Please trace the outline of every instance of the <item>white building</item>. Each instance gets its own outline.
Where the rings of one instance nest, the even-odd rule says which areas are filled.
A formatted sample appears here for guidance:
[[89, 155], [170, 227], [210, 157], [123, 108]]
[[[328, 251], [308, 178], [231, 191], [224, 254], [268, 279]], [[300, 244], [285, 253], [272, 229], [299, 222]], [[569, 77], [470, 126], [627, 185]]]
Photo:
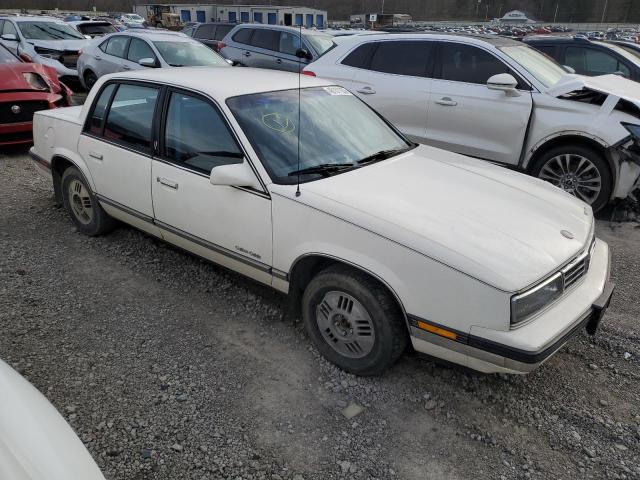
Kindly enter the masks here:
[[[303, 7], [287, 6], [245, 5], [201, 4], [162, 4], [170, 8], [171, 13], [179, 14], [183, 22], [205, 22], [216, 21], [236, 23], [256, 23], [297, 26], [325, 28], [327, 23], [327, 11]], [[134, 6], [134, 12], [147, 18], [151, 6], [156, 4], [139, 4]]]
[[535, 23], [537, 22], [531, 15], [524, 11], [516, 10], [508, 12], [501, 18], [498, 20], [502, 23], [522, 24], [523, 23]]

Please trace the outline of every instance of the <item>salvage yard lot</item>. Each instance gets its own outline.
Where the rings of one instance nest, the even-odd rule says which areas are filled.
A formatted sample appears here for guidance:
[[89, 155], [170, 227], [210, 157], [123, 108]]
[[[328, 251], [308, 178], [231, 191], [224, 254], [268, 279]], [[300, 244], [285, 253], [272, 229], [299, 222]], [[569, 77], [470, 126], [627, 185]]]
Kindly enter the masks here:
[[[107, 236], [89, 239], [76, 232], [63, 209], [54, 208], [51, 185], [37, 175], [23, 147], [0, 155], [0, 356], [24, 375], [63, 413], [109, 479], [361, 479], [640, 478], [640, 278], [640, 228], [631, 223], [612, 226], [600, 220], [597, 234], [612, 246], [612, 275], [618, 289], [597, 337], [578, 336], [544, 366], [527, 376], [484, 375], [435, 363], [422, 356], [407, 354], [381, 378], [360, 378], [338, 371], [310, 347], [300, 322], [282, 318], [284, 298], [274, 292], [124, 226]], [[362, 413], [348, 420], [341, 413], [351, 402], [363, 407]]]

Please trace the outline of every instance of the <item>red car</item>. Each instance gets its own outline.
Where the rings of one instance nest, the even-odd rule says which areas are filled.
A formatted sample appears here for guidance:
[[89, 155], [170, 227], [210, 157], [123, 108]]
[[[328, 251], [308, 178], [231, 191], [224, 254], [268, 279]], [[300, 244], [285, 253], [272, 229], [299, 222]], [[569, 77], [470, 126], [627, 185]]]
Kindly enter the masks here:
[[28, 63], [17, 57], [0, 44], [0, 145], [6, 145], [32, 142], [32, 118], [35, 111], [70, 105], [71, 90], [58, 80], [58, 76], [55, 69], [40, 64]]

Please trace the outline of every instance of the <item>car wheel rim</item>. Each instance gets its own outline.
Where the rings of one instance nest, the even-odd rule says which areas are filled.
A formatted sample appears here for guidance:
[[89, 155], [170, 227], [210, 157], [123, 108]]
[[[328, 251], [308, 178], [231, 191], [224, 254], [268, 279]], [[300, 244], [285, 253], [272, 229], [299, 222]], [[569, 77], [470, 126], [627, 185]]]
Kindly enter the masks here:
[[552, 158], [545, 163], [540, 172], [539, 178], [549, 182], [588, 203], [593, 204], [600, 194], [602, 186], [602, 180], [600, 172], [593, 162], [587, 158], [576, 154], [563, 154]]
[[75, 179], [70, 182], [68, 192], [69, 204], [76, 219], [81, 223], [85, 225], [90, 223], [93, 218], [93, 211], [91, 198], [87, 189], [81, 181]]
[[316, 308], [316, 321], [320, 332], [328, 345], [341, 355], [351, 358], [361, 358], [370, 353], [373, 348], [375, 340], [375, 332], [373, 323], [369, 314], [362, 304], [355, 298], [343, 292], [328, 291]]

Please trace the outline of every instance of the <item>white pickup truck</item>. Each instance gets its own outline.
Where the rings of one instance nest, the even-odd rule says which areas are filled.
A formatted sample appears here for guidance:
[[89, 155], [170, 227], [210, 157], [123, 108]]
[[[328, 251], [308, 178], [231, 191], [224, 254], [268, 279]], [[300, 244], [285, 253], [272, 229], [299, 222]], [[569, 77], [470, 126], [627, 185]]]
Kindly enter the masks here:
[[595, 237], [593, 212], [587, 204], [545, 182], [491, 164], [408, 141], [383, 118], [347, 90], [324, 80], [267, 70], [239, 69], [176, 68], [113, 74], [101, 78], [92, 89], [84, 106], [35, 113], [32, 158], [53, 183], [55, 194], [80, 232], [97, 236], [113, 227], [115, 218], [290, 295], [290, 307], [302, 315], [309, 337], [325, 357], [347, 371], [363, 375], [378, 374], [391, 365], [409, 345], [419, 351], [485, 372], [526, 373], [546, 360], [580, 329], [594, 333], [611, 298], [608, 245]]

